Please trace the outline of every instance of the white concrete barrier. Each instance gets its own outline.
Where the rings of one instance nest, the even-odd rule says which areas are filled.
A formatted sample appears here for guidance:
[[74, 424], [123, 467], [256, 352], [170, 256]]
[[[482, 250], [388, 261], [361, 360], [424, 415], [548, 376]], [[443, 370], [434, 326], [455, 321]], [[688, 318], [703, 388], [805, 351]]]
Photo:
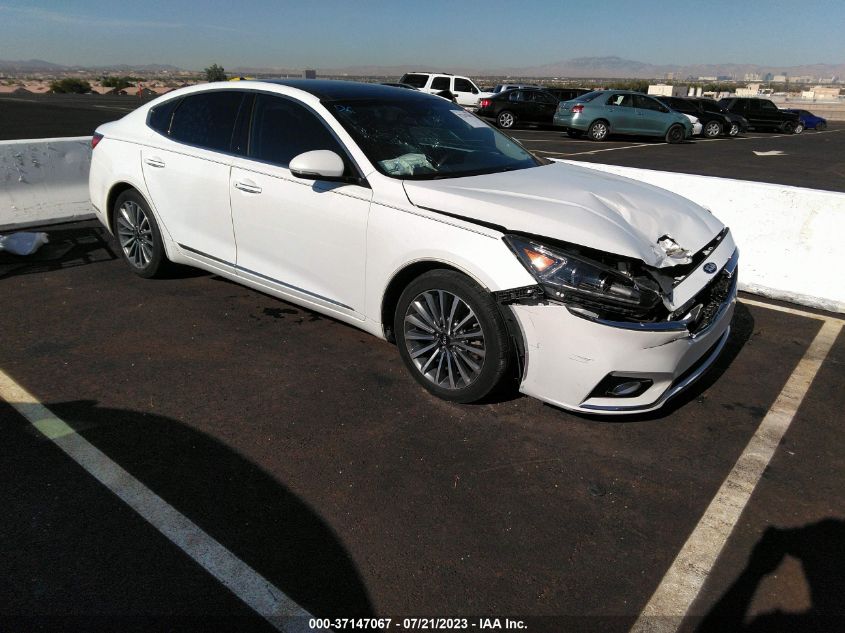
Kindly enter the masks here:
[[91, 158], [90, 137], [74, 137], [5, 141], [0, 141], [0, 230], [94, 217], [88, 194], [88, 175]]
[[740, 249], [740, 289], [756, 294], [837, 312], [845, 312], [845, 194], [797, 187], [574, 161], [563, 161], [571, 164], [616, 174], [655, 185], [682, 195], [709, 209], [730, 228]]

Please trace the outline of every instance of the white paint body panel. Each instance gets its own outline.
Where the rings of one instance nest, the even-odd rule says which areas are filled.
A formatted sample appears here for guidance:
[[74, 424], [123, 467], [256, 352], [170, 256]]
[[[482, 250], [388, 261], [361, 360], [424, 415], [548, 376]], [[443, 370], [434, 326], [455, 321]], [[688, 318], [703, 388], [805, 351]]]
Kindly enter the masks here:
[[[558, 164], [499, 174], [432, 181], [403, 181], [380, 174], [315, 96], [292, 87], [258, 82], [190, 87], [162, 99], [212, 88], [271, 91], [304, 102], [329, 125], [367, 181], [358, 185], [298, 179], [286, 168], [231, 155], [181, 145], [149, 129], [144, 122], [151, 103], [98, 130], [106, 135], [94, 152], [90, 181], [91, 197], [105, 224], [108, 195], [113, 185], [131, 184], [148, 200], [161, 228], [170, 260], [208, 269], [269, 294], [309, 307], [383, 337], [382, 305], [389, 283], [409, 265], [432, 261], [454, 267], [491, 292], [536, 285], [536, 281], [503, 241], [503, 230], [516, 230], [639, 259], [652, 266], [667, 265], [665, 254], [655, 245], [658, 238], [668, 234], [689, 251], [698, 251], [724, 228], [716, 218], [696, 204], [663, 190], [583, 168]], [[529, 355], [521, 391], [567, 409], [582, 410], [586, 396], [608, 372], [644, 372], [655, 379], [652, 389], [628, 404], [659, 407], [670, 384], [727, 333], [732, 307], [700, 337], [684, 332], [643, 332], [608, 326], [573, 315], [564, 305], [505, 306], [514, 313]], [[692, 296], [709, 281], [692, 275], [676, 289], [676, 301]], [[731, 255], [732, 239], [709, 256], [720, 265]]]

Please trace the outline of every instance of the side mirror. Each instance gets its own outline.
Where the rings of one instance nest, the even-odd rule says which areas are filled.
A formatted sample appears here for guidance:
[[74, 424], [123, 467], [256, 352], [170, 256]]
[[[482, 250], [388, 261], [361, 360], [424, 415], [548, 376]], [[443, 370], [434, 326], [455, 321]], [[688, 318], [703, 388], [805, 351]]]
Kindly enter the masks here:
[[343, 177], [345, 170], [343, 159], [335, 152], [328, 150], [314, 150], [297, 155], [289, 162], [289, 169], [293, 175], [299, 178], [313, 180], [337, 180]]

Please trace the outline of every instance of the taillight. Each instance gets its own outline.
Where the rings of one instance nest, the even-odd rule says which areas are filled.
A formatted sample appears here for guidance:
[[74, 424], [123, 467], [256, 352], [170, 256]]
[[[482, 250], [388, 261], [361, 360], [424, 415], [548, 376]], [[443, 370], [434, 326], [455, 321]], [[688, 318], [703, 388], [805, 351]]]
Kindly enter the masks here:
[[493, 102], [489, 99], [481, 99], [479, 103], [479, 104], [481, 108], [485, 108], [490, 107], [491, 103]]
[[571, 110], [572, 113], [580, 113], [584, 110], [584, 105], [580, 104], [579, 104], [572, 107]]
[[104, 136], [103, 134], [95, 133], [94, 133], [91, 140], [91, 148], [93, 149], [97, 146], [100, 141]]

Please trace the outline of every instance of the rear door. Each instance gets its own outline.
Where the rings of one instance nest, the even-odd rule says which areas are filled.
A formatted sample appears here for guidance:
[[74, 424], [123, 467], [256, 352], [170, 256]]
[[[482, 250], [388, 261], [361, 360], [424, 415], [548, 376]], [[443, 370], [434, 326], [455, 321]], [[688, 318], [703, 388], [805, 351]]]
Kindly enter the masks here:
[[616, 93], [610, 95], [606, 102], [606, 111], [610, 124], [611, 132], [632, 133], [637, 133], [638, 125], [636, 110], [634, 106], [632, 94], [620, 94]]
[[245, 92], [233, 90], [219, 90], [191, 94], [183, 97], [173, 113], [168, 129], [154, 140], [155, 145], [143, 147], [141, 153], [143, 173], [153, 206], [169, 234], [187, 254], [205, 261], [234, 265], [236, 257], [229, 199], [229, 180], [231, 165], [231, 146], [235, 125]]
[[533, 96], [534, 110], [533, 112], [534, 122], [545, 125], [551, 125], [553, 122], [553, 118], [559, 102], [553, 95], [540, 91], [533, 91]]
[[456, 101], [461, 105], [467, 107], [473, 107], [477, 106], [479, 95], [479, 90], [470, 81], [465, 78], [455, 77], [452, 91], [456, 98]]

